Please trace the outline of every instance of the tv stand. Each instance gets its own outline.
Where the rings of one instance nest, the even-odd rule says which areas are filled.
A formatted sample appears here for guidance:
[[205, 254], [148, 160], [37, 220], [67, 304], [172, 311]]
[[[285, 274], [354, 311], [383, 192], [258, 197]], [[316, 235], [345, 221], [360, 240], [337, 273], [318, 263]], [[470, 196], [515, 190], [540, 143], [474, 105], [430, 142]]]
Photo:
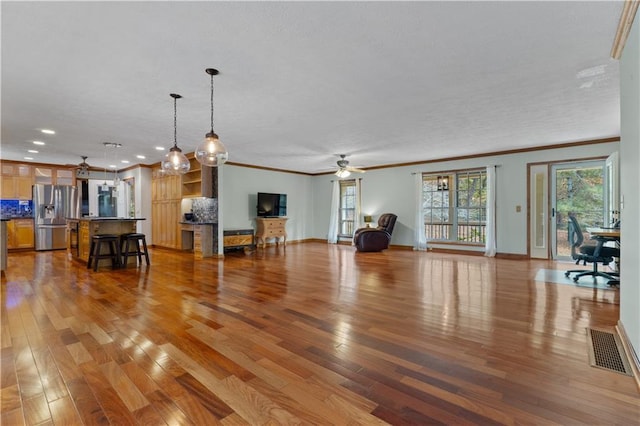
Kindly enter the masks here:
[[256, 238], [256, 246], [259, 246], [260, 241], [262, 241], [262, 248], [265, 248], [267, 238], [275, 238], [275, 244], [279, 245], [280, 238], [282, 237], [284, 246], [286, 247], [286, 224], [287, 218], [281, 217], [275, 217], [271, 218], [267, 217], [257, 217], [256, 220], [257, 228], [255, 236]]

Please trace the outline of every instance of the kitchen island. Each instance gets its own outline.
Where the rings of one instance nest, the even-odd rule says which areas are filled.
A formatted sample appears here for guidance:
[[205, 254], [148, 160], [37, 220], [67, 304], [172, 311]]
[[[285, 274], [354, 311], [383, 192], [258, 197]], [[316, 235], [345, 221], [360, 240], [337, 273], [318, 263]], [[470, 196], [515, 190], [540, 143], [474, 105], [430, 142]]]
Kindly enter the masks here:
[[[137, 221], [146, 220], [145, 218], [96, 217], [84, 217], [82, 218], [67, 218], [67, 248], [68, 252], [73, 258], [84, 262], [88, 261], [91, 244], [92, 239], [94, 235], [103, 234], [114, 234], [119, 236], [125, 234], [137, 232]], [[137, 258], [133, 257], [128, 261], [135, 262]]]
[[0, 248], [0, 272], [5, 271], [7, 266], [7, 244], [8, 240], [7, 229], [7, 222], [12, 219], [8, 218], [0, 218], [0, 242], [2, 246]]

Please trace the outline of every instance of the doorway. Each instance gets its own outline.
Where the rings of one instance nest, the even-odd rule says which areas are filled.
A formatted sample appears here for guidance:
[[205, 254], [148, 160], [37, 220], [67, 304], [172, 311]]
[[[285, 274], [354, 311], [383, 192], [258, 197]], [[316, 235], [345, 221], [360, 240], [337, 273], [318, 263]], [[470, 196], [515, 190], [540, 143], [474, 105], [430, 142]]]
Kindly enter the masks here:
[[601, 160], [554, 164], [551, 168], [551, 221], [550, 228], [551, 238], [552, 260], [571, 260], [571, 249], [568, 239], [568, 217], [570, 213], [575, 214], [582, 228], [602, 226], [604, 221], [605, 180], [604, 175], [604, 168], [605, 162]]

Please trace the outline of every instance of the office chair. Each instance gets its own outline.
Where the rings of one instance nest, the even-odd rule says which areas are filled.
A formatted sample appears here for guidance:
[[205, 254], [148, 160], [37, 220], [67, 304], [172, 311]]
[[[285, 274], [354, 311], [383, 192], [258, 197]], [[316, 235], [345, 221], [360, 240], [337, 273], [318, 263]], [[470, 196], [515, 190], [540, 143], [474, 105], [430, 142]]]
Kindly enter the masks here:
[[584, 265], [591, 262], [593, 265], [593, 270], [570, 270], [565, 272], [565, 276], [568, 277], [573, 273], [578, 273], [573, 278], [574, 283], [578, 281], [580, 277], [589, 275], [595, 278], [599, 276], [606, 278], [613, 281], [617, 280], [617, 273], [607, 273], [598, 271], [598, 263], [602, 263], [605, 266], [612, 262], [614, 257], [620, 257], [620, 252], [618, 248], [608, 247], [603, 246], [604, 240], [598, 240], [597, 245], [590, 245], [584, 244], [584, 237], [583, 232], [577, 220], [574, 215], [569, 215], [568, 230], [568, 237], [571, 248], [571, 255], [573, 260], [575, 260], [577, 265], [582, 261]]

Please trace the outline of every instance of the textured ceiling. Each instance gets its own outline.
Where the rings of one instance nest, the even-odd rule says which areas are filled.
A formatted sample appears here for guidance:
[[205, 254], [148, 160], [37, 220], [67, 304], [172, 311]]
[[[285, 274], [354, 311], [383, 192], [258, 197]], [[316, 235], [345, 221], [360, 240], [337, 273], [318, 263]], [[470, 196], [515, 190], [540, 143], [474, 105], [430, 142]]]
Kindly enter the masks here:
[[[19, 160], [30, 154], [36, 163], [77, 164], [85, 154], [90, 165], [102, 168], [122, 159], [150, 164], [163, 158], [154, 146], [173, 146], [173, 102], [168, 93], [178, 93], [178, 146], [191, 153], [210, 129], [210, 78], [204, 71], [210, 67], [221, 70], [214, 80], [214, 129], [226, 145], [232, 162], [312, 173], [331, 171], [340, 154], [349, 154], [350, 165], [367, 167], [619, 136], [619, 66], [609, 55], [622, 7], [621, 1], [590, 2], [141, 2], [1, 2], [2, 34], [2, 159]], [[104, 150], [103, 141], [123, 144], [119, 150]], [[53, 137], [39, 133], [41, 127], [55, 129]], [[34, 147], [32, 140], [45, 140], [46, 146]], [[136, 160], [135, 154], [145, 154], [146, 160]], [[40, 153], [26, 154], [35, 147]]]

